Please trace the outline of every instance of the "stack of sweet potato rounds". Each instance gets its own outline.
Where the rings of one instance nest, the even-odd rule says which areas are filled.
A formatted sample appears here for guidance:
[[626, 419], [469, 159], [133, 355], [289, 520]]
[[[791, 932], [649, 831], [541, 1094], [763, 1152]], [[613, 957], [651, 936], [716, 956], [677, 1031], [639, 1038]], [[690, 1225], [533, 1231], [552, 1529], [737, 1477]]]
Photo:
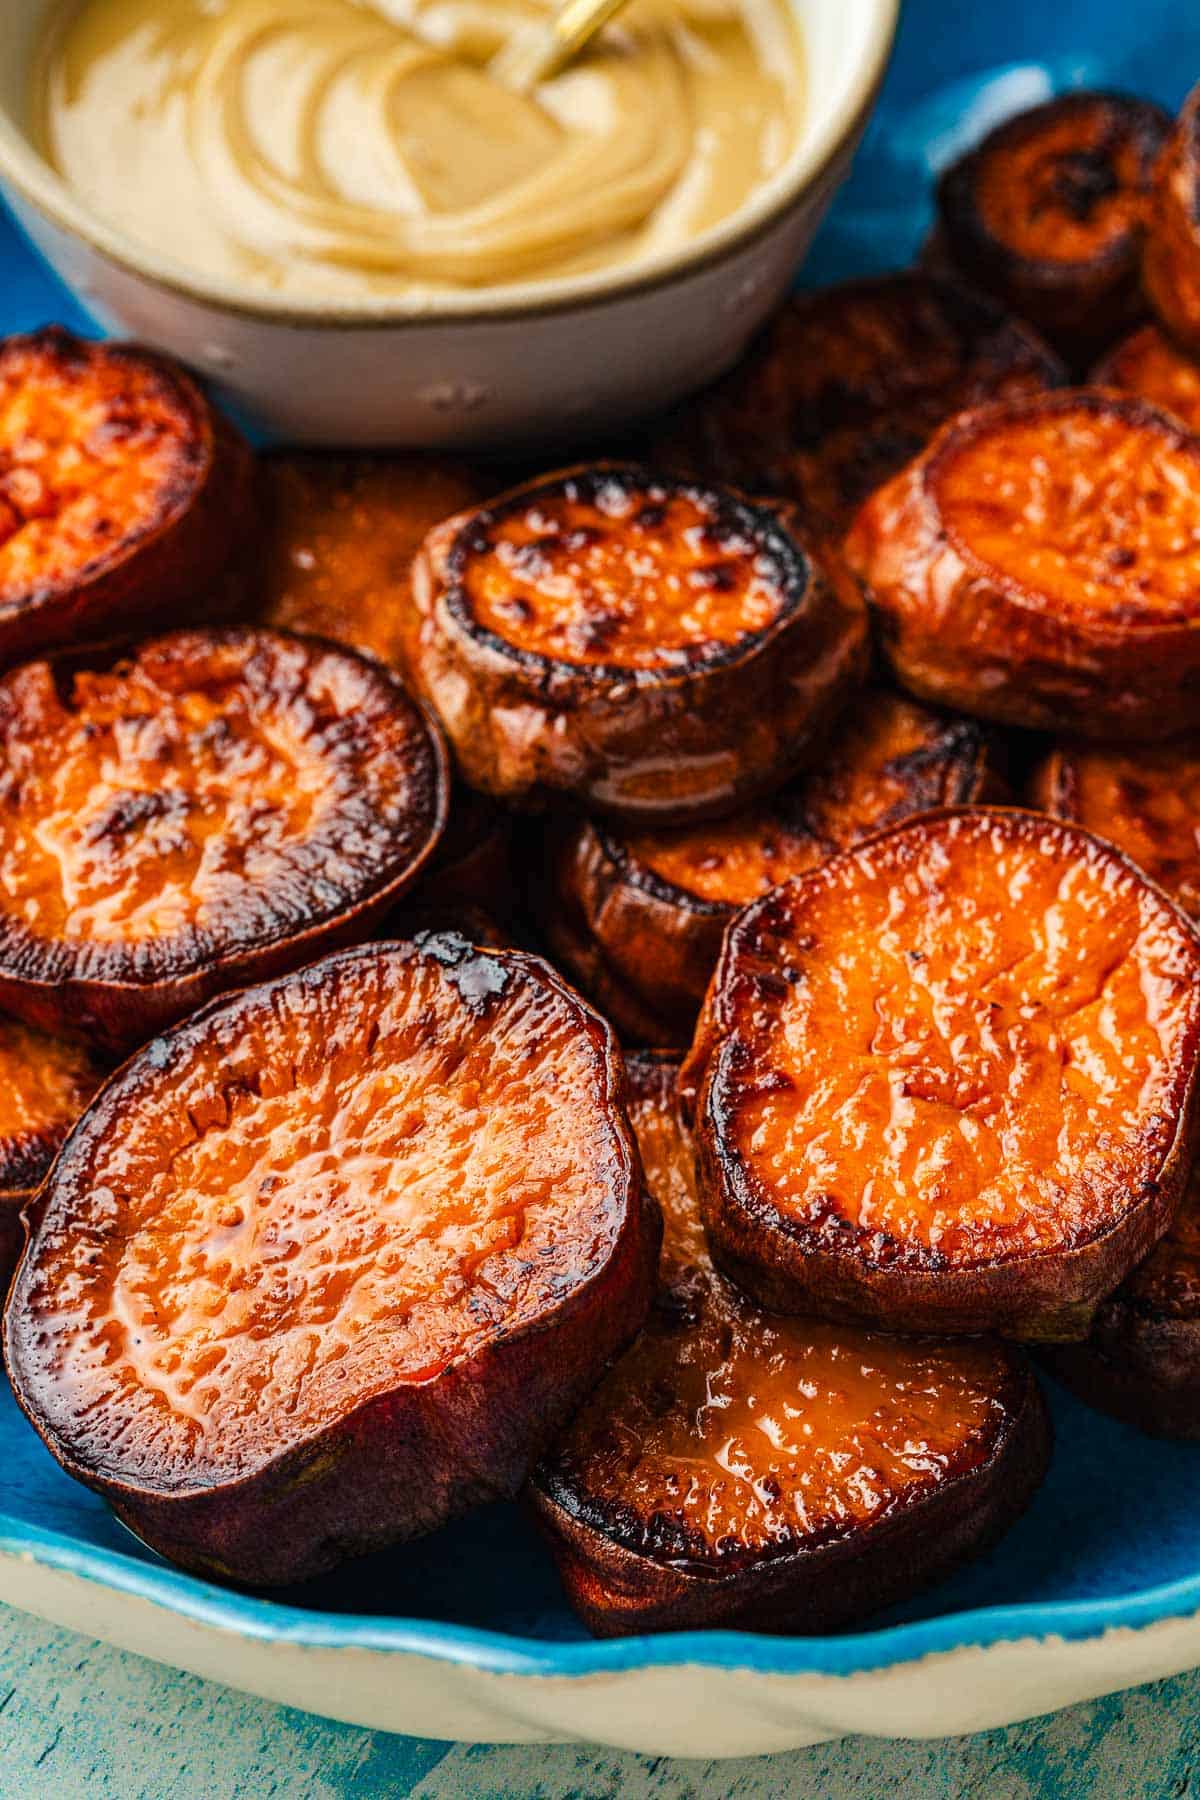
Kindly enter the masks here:
[[0, 347], [0, 1239], [15, 1262], [3, 1341], [14, 1392], [54, 1455], [154, 1547], [189, 1568], [248, 1585], [289, 1584], [523, 1487], [581, 1617], [598, 1633], [704, 1625], [829, 1631], [905, 1595], [996, 1539], [1045, 1474], [1050, 1428], [1027, 1345], [1087, 1397], [1151, 1430], [1200, 1437], [1200, 729], [1200, 249], [1200, 99], [1176, 123], [1137, 99], [1081, 92], [1008, 121], [944, 175], [922, 268], [790, 300], [743, 364], [708, 393], [597, 461], [504, 472], [449, 459], [251, 453], [185, 373], [133, 347], [87, 345], [51, 330]]

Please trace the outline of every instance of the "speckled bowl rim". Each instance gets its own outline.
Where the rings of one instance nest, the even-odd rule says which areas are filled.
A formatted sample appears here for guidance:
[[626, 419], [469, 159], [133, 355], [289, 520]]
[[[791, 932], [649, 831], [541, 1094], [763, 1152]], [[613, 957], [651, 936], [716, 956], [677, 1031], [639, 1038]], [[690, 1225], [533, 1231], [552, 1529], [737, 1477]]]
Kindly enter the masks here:
[[161, 256], [97, 216], [42, 159], [25, 134], [6, 117], [0, 115], [0, 179], [20, 201], [127, 273], [196, 304], [213, 307], [240, 318], [308, 329], [372, 330], [423, 325], [496, 323], [599, 306], [683, 281], [730, 258], [771, 231], [825, 177], [857, 135], [871, 110], [889, 59], [899, 19], [900, 0], [864, 0], [870, 9], [857, 55], [859, 60], [840, 104], [821, 119], [785, 167], [725, 221], [700, 236], [682, 252], [662, 252], [630, 271], [615, 270], [422, 299], [400, 295], [348, 304], [332, 304], [317, 298], [280, 303], [245, 286], [205, 277], [169, 257]]
[[604, 1641], [551, 1641], [421, 1619], [321, 1612], [229, 1591], [179, 1572], [162, 1562], [148, 1563], [109, 1549], [92, 1546], [0, 1513], [0, 1557], [13, 1557], [90, 1581], [168, 1610], [196, 1624], [262, 1643], [402, 1654], [514, 1677], [578, 1678], [656, 1668], [698, 1667], [776, 1675], [853, 1676], [913, 1663], [931, 1655], [987, 1649], [995, 1645], [1033, 1640], [1084, 1641], [1119, 1629], [1137, 1631], [1200, 1613], [1200, 1574], [1117, 1597], [979, 1608], [872, 1631], [824, 1637], [786, 1637], [726, 1631], [681, 1632]]

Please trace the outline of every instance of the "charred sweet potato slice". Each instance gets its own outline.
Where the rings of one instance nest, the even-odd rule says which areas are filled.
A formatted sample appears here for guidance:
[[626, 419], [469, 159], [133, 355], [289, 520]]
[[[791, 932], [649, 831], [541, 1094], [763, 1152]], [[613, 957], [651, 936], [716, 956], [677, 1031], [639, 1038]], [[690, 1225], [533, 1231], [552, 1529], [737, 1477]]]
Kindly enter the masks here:
[[660, 1232], [624, 1109], [624, 1075], [610, 1030], [539, 959], [434, 935], [405, 944], [357, 947], [213, 1005], [129, 1060], [73, 1133], [44, 1189], [6, 1317], [7, 1368], [23, 1408], [65, 1469], [100, 1492], [145, 1542], [187, 1567], [260, 1586], [307, 1578], [346, 1557], [429, 1530], [474, 1504], [516, 1491], [539, 1451], [646, 1316]]
[[1192, 727], [1200, 688], [1200, 441], [1146, 403], [1107, 391], [1079, 390], [965, 414], [945, 427], [926, 453], [866, 504], [845, 542], [845, 559], [863, 583], [882, 627], [883, 648], [901, 682], [919, 695], [989, 719], [1094, 738], [1152, 742]]
[[674, 1109], [674, 1067], [658, 1058], [630, 1061], [630, 1109], [650, 1186], [664, 1211], [665, 1231], [659, 1290], [646, 1330], [607, 1375], [535, 1472], [530, 1490], [535, 1514], [554, 1551], [570, 1602], [599, 1635], [719, 1625], [807, 1632], [832, 1629], [907, 1595], [998, 1535], [1021, 1511], [1044, 1471], [1049, 1440], [1044, 1408], [1028, 1368], [993, 1339], [953, 1343], [905, 1339], [760, 1313], [712, 1272], [700, 1230], [689, 1150]]
[[44, 1177], [63, 1140], [103, 1079], [102, 1066], [85, 1047], [69, 1040], [53, 1038], [14, 1019], [0, 1018], [0, 1285], [6, 1287], [23, 1241], [21, 1212]]
[[592, 821], [570, 822], [552, 840], [541, 922], [547, 944], [629, 1037], [661, 1042], [690, 1040], [726, 927], [738, 909], [790, 875], [812, 869], [833, 853], [921, 811], [988, 798], [996, 778], [991, 747], [977, 724], [932, 711], [899, 694], [872, 688], [852, 701], [820, 766], [768, 800], [725, 820], [665, 831], [616, 832]]
[[137, 623], [170, 622], [201, 608], [242, 536], [252, 500], [252, 463], [247, 447], [185, 372], [159, 357], [128, 345], [89, 343], [54, 328], [0, 341], [0, 665], [88, 638], [113, 636]]
[[114, 1049], [140, 1042], [214, 993], [303, 961], [368, 928], [415, 878], [436, 844], [445, 816], [448, 780], [441, 740], [398, 681], [379, 664], [325, 641], [254, 629], [183, 631], [144, 641], [127, 654], [103, 649], [64, 660], [23, 664], [0, 681], [0, 1004], [33, 1025], [82, 1033]]
[[684, 1089], [696, 1108], [703, 1214], [716, 1261], [765, 1305], [911, 1330], [1001, 1331], [1018, 1337], [1067, 1340], [1085, 1337], [1096, 1306], [1169, 1228], [1193, 1157], [1200, 1027], [1200, 939], [1177, 909], [1115, 850], [1080, 830], [1030, 812], [969, 809], [926, 816], [833, 859], [751, 904], [729, 928], [690, 1058]]
[[259, 616], [266, 625], [341, 640], [395, 665], [401, 654], [412, 561], [426, 534], [441, 520], [486, 498], [487, 487], [472, 466], [445, 458], [277, 452], [265, 458], [262, 467], [266, 529], [262, 560]]
[[1188, 96], [1157, 169], [1142, 266], [1143, 286], [1153, 309], [1169, 333], [1184, 349], [1200, 356], [1200, 84]]
[[1084, 1400], [1156, 1436], [1200, 1439], [1200, 1178], [1194, 1173], [1182, 1206], [1167, 1235], [1098, 1310], [1089, 1339], [1085, 1343], [1055, 1346], [1044, 1353], [1049, 1367]]
[[857, 593], [835, 589], [773, 512], [721, 491], [623, 466], [597, 465], [551, 476], [443, 525], [429, 537], [413, 571], [418, 617], [409, 647], [409, 672], [441, 718], [468, 783], [528, 808], [564, 792], [615, 818], [665, 822], [715, 815], [777, 785], [810, 756], [866, 664], [865, 619]]
[[653, 448], [656, 461], [754, 492], [790, 496], [819, 538], [840, 540], [864, 499], [924, 448], [936, 429], [951, 415], [993, 397], [1020, 397], [1064, 382], [1065, 368], [1030, 329], [1012, 320], [993, 302], [952, 283], [919, 273], [904, 273], [797, 296], [780, 311], [751, 355], [728, 377], [673, 419]]
[[1116, 845], [1191, 916], [1200, 919], [1200, 739], [1193, 736], [1164, 745], [1126, 751], [1115, 747], [1079, 745], [1061, 746], [1051, 752], [1035, 773], [1031, 793], [1032, 803], [1060, 819], [1071, 821]]
[[1168, 114], [1150, 102], [1120, 94], [1085, 90], [1064, 94], [1007, 119], [943, 173], [938, 188], [940, 245], [963, 275], [1035, 325], [1076, 367], [1088, 360], [1141, 313], [1140, 260], [1156, 162], [1172, 128]]
[[1093, 385], [1127, 390], [1170, 414], [1192, 433], [1200, 432], [1200, 366], [1181, 350], [1155, 325], [1147, 325], [1132, 333], [1112, 349], [1093, 369], [1090, 380]]

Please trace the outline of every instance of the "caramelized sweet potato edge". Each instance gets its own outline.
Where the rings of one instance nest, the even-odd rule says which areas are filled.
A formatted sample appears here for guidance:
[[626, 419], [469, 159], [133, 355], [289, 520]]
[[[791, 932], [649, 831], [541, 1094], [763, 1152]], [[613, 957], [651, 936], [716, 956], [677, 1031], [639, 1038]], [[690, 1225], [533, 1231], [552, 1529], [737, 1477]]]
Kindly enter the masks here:
[[[644, 465], [609, 462], [571, 466], [542, 476], [500, 495], [465, 516], [446, 548], [438, 582], [439, 599], [457, 630], [495, 661], [518, 669], [525, 677], [547, 684], [549, 695], [557, 706], [569, 706], [572, 687], [583, 696], [612, 685], [641, 690], [690, 685], [699, 677], [730, 670], [755, 657], [794, 622], [812, 598], [823, 572], [809, 549], [791, 533], [776, 504], [756, 502], [733, 489], [723, 489], [677, 475], [658, 474]], [[756, 557], [767, 551], [779, 572], [780, 609], [764, 628], [744, 634], [728, 645], [706, 647], [702, 655], [689, 652], [689, 667], [649, 668], [615, 664], [570, 662], [513, 644], [477, 620], [462, 582], [471, 556], [486, 542], [486, 533], [510, 514], [571, 481], [589, 489], [614, 478], [631, 488], [656, 485], [711, 503], [721, 521], [744, 531]]]

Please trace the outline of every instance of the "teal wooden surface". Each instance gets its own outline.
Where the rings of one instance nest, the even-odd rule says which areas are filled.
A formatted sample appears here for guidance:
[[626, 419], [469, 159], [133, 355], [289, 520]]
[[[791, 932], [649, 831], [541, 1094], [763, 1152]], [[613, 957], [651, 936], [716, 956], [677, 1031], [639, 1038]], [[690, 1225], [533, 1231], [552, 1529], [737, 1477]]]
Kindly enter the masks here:
[[344, 1727], [176, 1673], [0, 1606], [0, 1796], [15, 1800], [283, 1800], [569, 1800], [938, 1800], [1178, 1800], [1200, 1793], [1200, 1672], [1007, 1729], [929, 1744], [854, 1739], [775, 1757], [713, 1763], [647, 1758], [575, 1746], [455, 1746]]

